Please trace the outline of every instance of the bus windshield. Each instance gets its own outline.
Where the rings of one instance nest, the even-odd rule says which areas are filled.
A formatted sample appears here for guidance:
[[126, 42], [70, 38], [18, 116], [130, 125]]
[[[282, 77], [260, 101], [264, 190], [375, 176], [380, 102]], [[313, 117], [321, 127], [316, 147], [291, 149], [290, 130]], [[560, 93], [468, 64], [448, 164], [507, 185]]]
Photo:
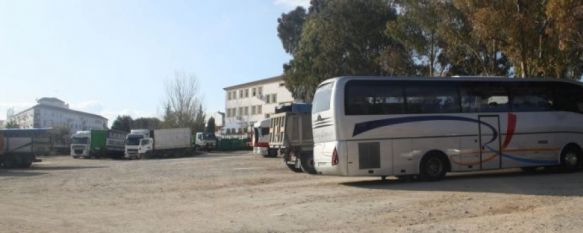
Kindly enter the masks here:
[[313, 102], [313, 106], [312, 113], [316, 113], [326, 111], [330, 109], [331, 96], [332, 88], [332, 82], [328, 83], [327, 83], [320, 86], [315, 93]]

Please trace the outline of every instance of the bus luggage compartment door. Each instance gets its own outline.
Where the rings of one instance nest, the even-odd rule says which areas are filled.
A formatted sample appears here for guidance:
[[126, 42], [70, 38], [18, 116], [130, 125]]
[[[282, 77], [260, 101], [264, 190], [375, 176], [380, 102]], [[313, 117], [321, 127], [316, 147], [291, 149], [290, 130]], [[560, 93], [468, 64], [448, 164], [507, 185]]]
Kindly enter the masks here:
[[479, 125], [478, 131], [479, 133], [479, 143], [480, 159], [481, 163], [480, 165], [480, 169], [494, 169], [501, 168], [501, 161], [500, 150], [501, 146], [500, 133], [500, 120], [498, 115], [478, 115]]
[[373, 176], [392, 175], [392, 160], [391, 156], [392, 146], [390, 141], [360, 141], [358, 142], [352, 141], [347, 143], [348, 154], [348, 171], [349, 175], [366, 175]]

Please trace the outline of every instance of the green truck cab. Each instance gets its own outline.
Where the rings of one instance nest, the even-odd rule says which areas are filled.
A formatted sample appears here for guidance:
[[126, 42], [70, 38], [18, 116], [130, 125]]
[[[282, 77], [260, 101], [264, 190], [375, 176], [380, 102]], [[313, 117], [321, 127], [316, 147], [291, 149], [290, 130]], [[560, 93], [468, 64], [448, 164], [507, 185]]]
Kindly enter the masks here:
[[127, 132], [112, 130], [89, 130], [85, 131], [78, 131], [72, 136], [70, 153], [73, 158], [93, 158], [106, 157], [119, 158], [123, 157], [126, 133]]

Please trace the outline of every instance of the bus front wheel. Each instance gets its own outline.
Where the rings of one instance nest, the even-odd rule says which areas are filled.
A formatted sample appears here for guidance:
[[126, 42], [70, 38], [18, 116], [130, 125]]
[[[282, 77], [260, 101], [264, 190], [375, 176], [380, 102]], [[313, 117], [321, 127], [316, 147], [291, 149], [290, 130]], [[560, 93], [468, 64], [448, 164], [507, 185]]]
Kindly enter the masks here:
[[420, 171], [420, 176], [421, 180], [430, 181], [434, 181], [441, 180], [446, 174], [448, 170], [448, 163], [446, 158], [443, 154], [436, 152], [431, 152], [424, 156], [421, 162]]

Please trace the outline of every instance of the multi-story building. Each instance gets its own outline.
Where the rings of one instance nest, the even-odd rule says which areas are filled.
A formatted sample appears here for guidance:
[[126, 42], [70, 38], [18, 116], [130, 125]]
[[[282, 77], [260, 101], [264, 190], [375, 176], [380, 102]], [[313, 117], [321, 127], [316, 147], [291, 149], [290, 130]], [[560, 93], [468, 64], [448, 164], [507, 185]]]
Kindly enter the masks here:
[[269, 117], [275, 112], [275, 107], [281, 104], [290, 103], [294, 102], [291, 92], [285, 87], [283, 76], [278, 76], [269, 78], [241, 84], [236, 85], [224, 88], [225, 92], [225, 124], [223, 132], [227, 134], [239, 134], [248, 132], [254, 123]]
[[73, 133], [79, 130], [100, 129], [107, 129], [107, 119], [99, 115], [73, 110], [63, 101], [57, 98], [46, 97], [37, 100], [37, 104], [32, 107], [10, 116], [8, 120], [13, 120], [22, 128], [52, 128], [61, 127], [69, 129], [71, 133]]

